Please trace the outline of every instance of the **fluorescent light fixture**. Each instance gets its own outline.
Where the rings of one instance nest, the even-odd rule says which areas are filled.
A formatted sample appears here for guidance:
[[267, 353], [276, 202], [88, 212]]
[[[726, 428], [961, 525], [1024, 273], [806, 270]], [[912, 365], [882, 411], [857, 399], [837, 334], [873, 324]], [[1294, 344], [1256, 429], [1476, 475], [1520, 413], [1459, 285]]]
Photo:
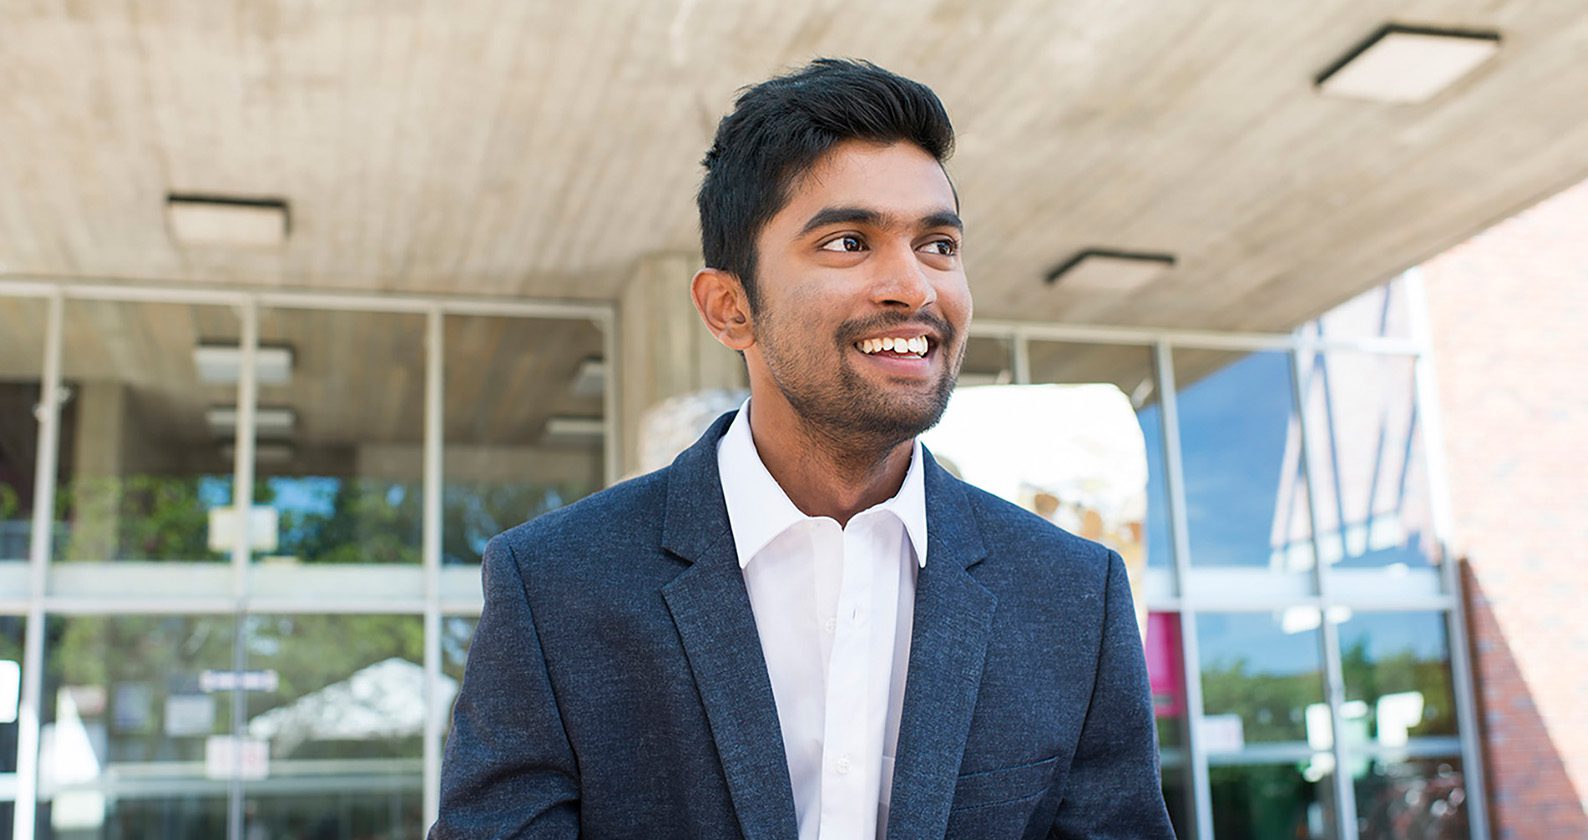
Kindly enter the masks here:
[[1324, 95], [1400, 104], [1424, 102], [1438, 94], [1497, 53], [1501, 39], [1498, 33], [1450, 30], [1390, 24], [1381, 28], [1319, 75], [1314, 82]]
[[552, 417], [547, 421], [542, 441], [549, 444], [561, 443], [566, 444], [586, 444], [601, 440], [605, 433], [605, 424], [602, 418], [578, 417]]
[[1066, 286], [1083, 290], [1118, 292], [1139, 289], [1156, 280], [1175, 265], [1177, 259], [1171, 254], [1134, 252], [1094, 248], [1082, 250], [1049, 272], [1045, 278], [1047, 285], [1054, 285], [1062, 279]]
[[582, 361], [572, 381], [571, 388], [572, 393], [579, 396], [597, 396], [604, 392], [606, 376], [606, 366], [604, 360], [598, 357], [591, 357]]
[[248, 198], [213, 195], [187, 194], [169, 194], [166, 203], [166, 216], [171, 236], [177, 243], [186, 245], [250, 247], [275, 247], [283, 244], [289, 231], [289, 215], [286, 201], [274, 198]]
[[[193, 350], [194, 363], [201, 382], [212, 384], [236, 384], [240, 375], [242, 353], [240, 347], [234, 344], [201, 344]], [[260, 385], [284, 385], [290, 382], [294, 359], [293, 349], [289, 346], [281, 345], [266, 346], [262, 345], [256, 348], [255, 361], [256, 379]]]
[[[255, 413], [256, 439], [289, 437], [295, 430], [296, 415], [294, 409], [283, 407], [257, 407]], [[235, 406], [212, 406], [206, 410], [206, 420], [213, 434], [218, 437], [228, 437], [236, 435], [237, 413]]]

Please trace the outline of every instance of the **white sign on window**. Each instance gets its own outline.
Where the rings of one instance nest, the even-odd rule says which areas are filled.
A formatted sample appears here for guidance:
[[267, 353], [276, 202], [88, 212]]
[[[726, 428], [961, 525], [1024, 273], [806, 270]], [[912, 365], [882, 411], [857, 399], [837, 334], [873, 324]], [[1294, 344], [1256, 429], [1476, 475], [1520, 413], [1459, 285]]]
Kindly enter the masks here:
[[[208, 536], [207, 542], [209, 550], [221, 553], [230, 553], [238, 538], [238, 520], [235, 507], [217, 507], [209, 509]], [[278, 513], [274, 508], [266, 506], [253, 506], [249, 520], [249, 534], [250, 550], [273, 553], [278, 547]]]
[[230, 779], [235, 770], [238, 778], [245, 780], [261, 780], [268, 777], [269, 764], [268, 741], [251, 738], [238, 738], [228, 735], [217, 735], [207, 738], [205, 754], [205, 775], [212, 779]]
[[1244, 748], [1244, 727], [1241, 717], [1234, 713], [1204, 716], [1201, 723], [1200, 731], [1206, 750], [1211, 753], [1238, 752]]

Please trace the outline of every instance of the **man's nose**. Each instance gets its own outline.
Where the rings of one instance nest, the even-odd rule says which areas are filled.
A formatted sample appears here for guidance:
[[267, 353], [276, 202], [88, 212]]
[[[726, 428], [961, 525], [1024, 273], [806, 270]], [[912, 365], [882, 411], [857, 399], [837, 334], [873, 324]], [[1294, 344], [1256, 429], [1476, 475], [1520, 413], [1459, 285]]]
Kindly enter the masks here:
[[902, 307], [910, 311], [917, 311], [935, 303], [937, 296], [936, 289], [918, 255], [909, 243], [887, 248], [884, 259], [877, 265], [879, 273], [873, 284], [873, 301], [890, 308]]

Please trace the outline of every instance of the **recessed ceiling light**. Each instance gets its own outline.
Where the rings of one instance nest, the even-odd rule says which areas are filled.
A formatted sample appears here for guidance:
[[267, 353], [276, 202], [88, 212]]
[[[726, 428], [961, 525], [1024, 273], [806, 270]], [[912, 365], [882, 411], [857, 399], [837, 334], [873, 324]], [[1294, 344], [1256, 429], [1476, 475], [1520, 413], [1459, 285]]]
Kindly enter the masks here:
[[606, 367], [604, 360], [598, 357], [591, 357], [583, 360], [575, 374], [570, 387], [573, 394], [580, 396], [593, 396], [603, 394], [605, 386]]
[[166, 215], [171, 235], [177, 242], [187, 245], [258, 247], [282, 246], [289, 231], [289, 216], [286, 201], [273, 198], [250, 198], [189, 194], [171, 194], [167, 196]]
[[1062, 279], [1066, 287], [1096, 291], [1128, 291], [1140, 288], [1157, 279], [1175, 265], [1177, 259], [1171, 254], [1130, 252], [1106, 249], [1087, 249], [1079, 252], [1049, 272], [1045, 279], [1047, 284], [1053, 285]]
[[[295, 429], [296, 415], [294, 409], [283, 407], [258, 407], [255, 412], [256, 439], [290, 437]], [[237, 420], [237, 412], [235, 406], [213, 406], [206, 410], [206, 421], [215, 437], [230, 437], [235, 435]]]
[[[200, 343], [193, 351], [195, 365], [201, 382], [212, 384], [234, 384], [238, 381], [241, 365], [241, 348], [234, 344], [210, 344]], [[294, 359], [293, 347], [285, 345], [261, 345], [256, 348], [255, 359], [256, 380], [262, 385], [284, 385], [290, 382]]]
[[1500, 43], [1499, 33], [1451, 30], [1390, 24], [1380, 29], [1320, 74], [1314, 82], [1324, 95], [1392, 103], [1418, 103], [1432, 98], [1497, 53]]

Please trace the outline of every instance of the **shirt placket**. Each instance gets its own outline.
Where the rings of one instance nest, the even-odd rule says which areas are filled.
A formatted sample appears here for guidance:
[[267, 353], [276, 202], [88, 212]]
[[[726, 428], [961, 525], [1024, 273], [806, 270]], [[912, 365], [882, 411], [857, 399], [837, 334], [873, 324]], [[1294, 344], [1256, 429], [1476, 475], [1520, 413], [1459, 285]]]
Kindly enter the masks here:
[[875, 762], [867, 759], [870, 676], [869, 663], [872, 593], [876, 571], [865, 548], [866, 526], [853, 520], [848, 529], [826, 529], [827, 549], [841, 555], [842, 577], [833, 614], [821, 620], [831, 620], [834, 634], [825, 701], [823, 753], [821, 837], [825, 840], [846, 840], [870, 835], [861, 827], [873, 827], [876, 799]]

